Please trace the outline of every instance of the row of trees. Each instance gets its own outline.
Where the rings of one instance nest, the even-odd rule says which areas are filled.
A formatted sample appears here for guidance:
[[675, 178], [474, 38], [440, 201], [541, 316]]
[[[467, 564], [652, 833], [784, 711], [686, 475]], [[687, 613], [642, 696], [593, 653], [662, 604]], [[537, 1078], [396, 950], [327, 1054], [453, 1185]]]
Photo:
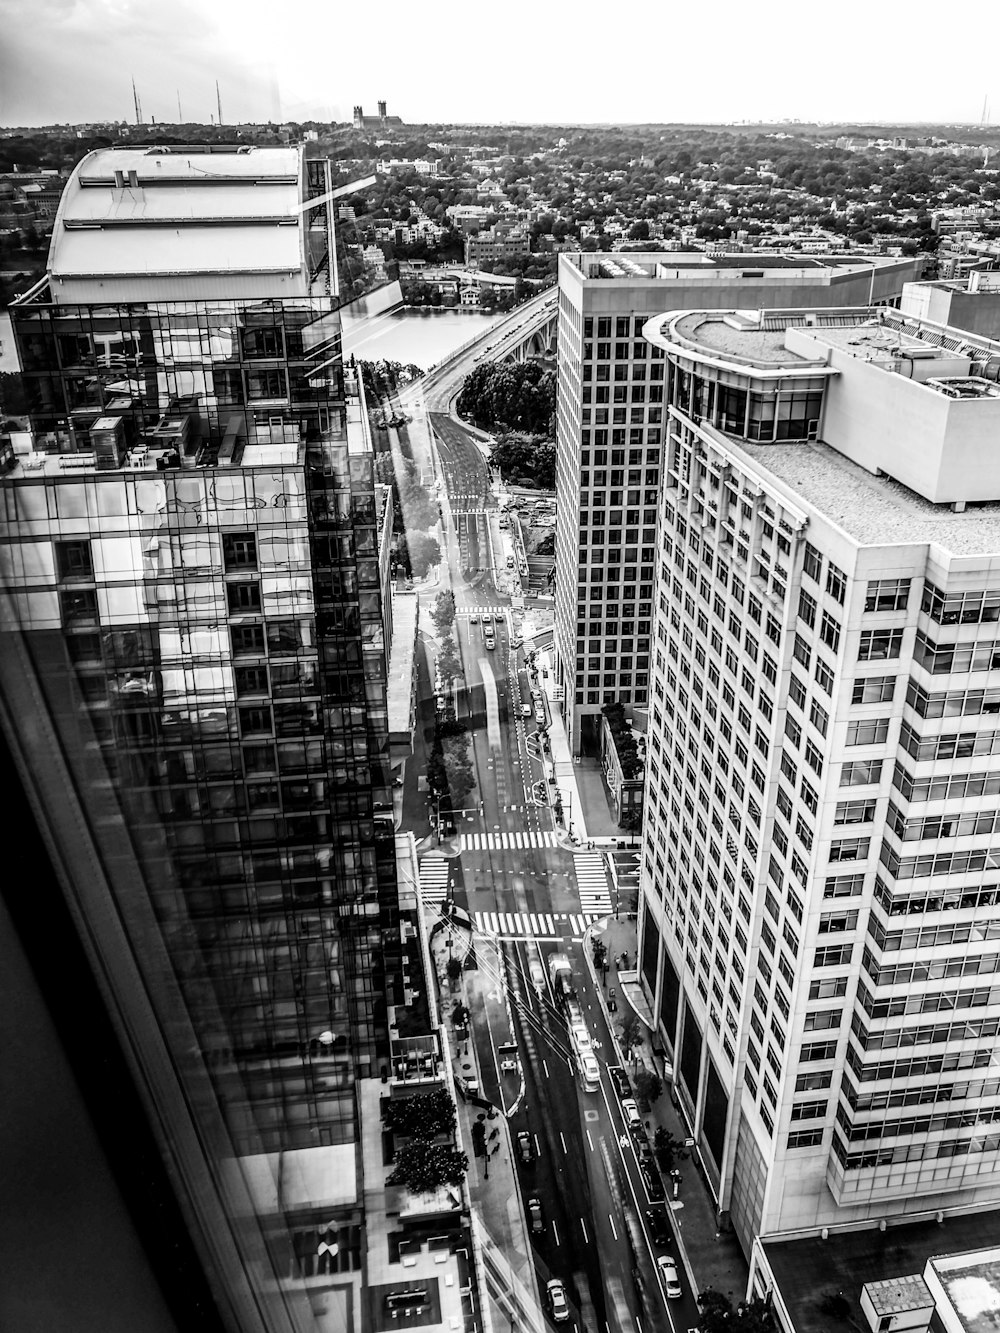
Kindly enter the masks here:
[[605, 703], [602, 707], [602, 711], [614, 739], [615, 747], [623, 775], [627, 779], [637, 778], [643, 771], [643, 762], [639, 753], [638, 745], [634, 736], [623, 705], [620, 701], [614, 700]]

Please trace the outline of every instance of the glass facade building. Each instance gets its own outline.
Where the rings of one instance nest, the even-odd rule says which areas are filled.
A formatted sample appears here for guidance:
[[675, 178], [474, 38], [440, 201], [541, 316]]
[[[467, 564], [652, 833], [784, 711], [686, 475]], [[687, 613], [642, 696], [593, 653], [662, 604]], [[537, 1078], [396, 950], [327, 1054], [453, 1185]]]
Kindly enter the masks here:
[[[433, 1078], [440, 1059], [427, 999], [409, 975], [423, 965], [411, 891], [402, 910], [392, 809], [386, 694], [388, 624], [380, 578], [392, 508], [376, 483], [362, 379], [342, 358], [325, 163], [304, 162], [295, 150], [240, 150], [180, 165], [152, 150], [87, 157], [68, 188], [46, 279], [11, 309], [31, 416], [31, 450], [0, 459], [1, 677], [13, 766], [30, 800], [214, 1297], [222, 1328], [270, 1329], [359, 1328], [371, 1237], [366, 1235], [360, 1087], [408, 1071], [399, 1046], [420, 1034], [421, 1074]], [[229, 231], [238, 252], [245, 229], [290, 233], [298, 266], [277, 275], [219, 271], [214, 232]], [[192, 223], [184, 263], [164, 240], [177, 195], [197, 195], [212, 226]], [[82, 216], [105, 237], [99, 255], [65, 248]], [[92, 298], [97, 258], [106, 263], [110, 302]], [[206, 165], [222, 196], [216, 199], [197, 175]], [[127, 196], [144, 197], [145, 216], [133, 219]], [[258, 200], [286, 189], [284, 210]], [[93, 222], [95, 195], [108, 203], [99, 225]], [[122, 268], [139, 231], [134, 272]]]

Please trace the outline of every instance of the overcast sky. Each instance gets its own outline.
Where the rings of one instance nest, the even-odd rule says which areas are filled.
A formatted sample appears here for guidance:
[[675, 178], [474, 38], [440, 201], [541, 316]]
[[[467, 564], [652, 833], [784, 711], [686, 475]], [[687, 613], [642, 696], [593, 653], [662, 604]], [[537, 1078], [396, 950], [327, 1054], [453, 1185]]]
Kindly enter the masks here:
[[379, 98], [407, 122], [606, 122], [795, 119], [979, 122], [986, 96], [1000, 121], [1000, 69], [989, 40], [942, 44], [939, 7], [916, 3], [902, 9], [865, 0], [843, 0], [835, 6], [798, 0], [717, 0], [714, 4], [672, 0], [618, 6], [605, 3], [422, 4], [399, 0], [344, 4], [338, 0], [102, 0], [0, 0], [0, 124], [7, 126], [134, 118], [130, 79], [135, 78], [145, 119], [176, 121], [179, 95], [184, 120], [209, 121], [219, 80], [225, 122], [270, 119], [348, 119], [356, 102], [374, 115]]

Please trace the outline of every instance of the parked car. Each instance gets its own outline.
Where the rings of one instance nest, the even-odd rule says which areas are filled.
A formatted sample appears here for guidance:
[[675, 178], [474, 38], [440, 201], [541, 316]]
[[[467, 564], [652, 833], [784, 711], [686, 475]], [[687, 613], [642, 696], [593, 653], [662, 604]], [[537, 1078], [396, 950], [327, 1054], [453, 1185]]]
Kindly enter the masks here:
[[654, 1243], [658, 1245], [665, 1245], [671, 1242], [671, 1233], [665, 1212], [658, 1209], [650, 1209], [644, 1212]]
[[477, 625], [479, 624], [479, 618], [478, 614], [474, 614], [469, 616], [469, 623]]
[[505, 616], [501, 613], [495, 613], [493, 619], [496, 624], [501, 624], [505, 623]]
[[620, 1098], [626, 1098], [631, 1097], [631, 1088], [628, 1077], [624, 1069], [619, 1066], [608, 1066], [608, 1072], [617, 1093]]
[[642, 1161], [640, 1165], [640, 1172], [650, 1204], [664, 1201], [666, 1197], [662, 1181], [654, 1164], [649, 1161]]
[[535, 1159], [534, 1145], [529, 1131], [521, 1131], [517, 1133], [516, 1140], [518, 1157], [522, 1164], [529, 1165], [533, 1163]]
[[542, 1208], [540, 1200], [534, 1196], [528, 1199], [528, 1210], [530, 1230], [534, 1234], [541, 1234], [544, 1230], [544, 1224]]
[[546, 1299], [553, 1322], [563, 1323], [569, 1320], [569, 1309], [563, 1283], [557, 1279], [550, 1279], [546, 1285]]
[[521, 716], [527, 718], [532, 717], [532, 706], [529, 704], [521, 704]]
[[486, 649], [491, 651], [495, 649], [496, 644], [495, 639], [491, 634], [485, 637], [485, 645]]
[[624, 1116], [629, 1129], [634, 1130], [641, 1130], [643, 1126], [642, 1117], [638, 1109], [637, 1104], [633, 1098], [629, 1097], [622, 1100], [621, 1107]]
[[672, 1256], [664, 1255], [657, 1258], [657, 1268], [667, 1297], [673, 1299], [681, 1297], [682, 1291], [675, 1260]]

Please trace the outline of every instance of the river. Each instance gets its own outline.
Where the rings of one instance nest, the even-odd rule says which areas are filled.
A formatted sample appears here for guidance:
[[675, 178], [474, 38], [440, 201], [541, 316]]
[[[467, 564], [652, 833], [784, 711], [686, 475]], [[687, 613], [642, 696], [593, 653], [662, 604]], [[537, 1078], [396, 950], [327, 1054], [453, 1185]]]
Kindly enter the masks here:
[[429, 310], [400, 308], [389, 312], [359, 318], [343, 311], [344, 353], [366, 360], [383, 359], [415, 364], [425, 370], [439, 362], [463, 344], [482, 334], [503, 316], [467, 309]]

